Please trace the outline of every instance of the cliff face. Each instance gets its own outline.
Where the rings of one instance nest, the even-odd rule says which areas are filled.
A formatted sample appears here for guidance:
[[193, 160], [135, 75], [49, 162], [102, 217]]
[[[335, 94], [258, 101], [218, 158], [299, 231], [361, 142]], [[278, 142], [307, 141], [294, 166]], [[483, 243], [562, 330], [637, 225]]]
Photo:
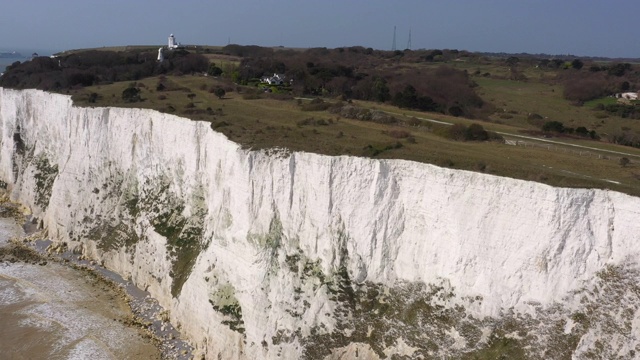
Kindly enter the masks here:
[[[0, 89], [0, 175], [14, 199], [30, 207], [50, 236], [98, 260], [151, 292], [170, 313], [172, 320], [208, 358], [308, 358], [364, 356], [383, 357], [398, 354], [429, 357], [487, 351], [506, 338], [516, 352], [538, 342], [542, 348], [525, 350], [552, 358], [564, 356], [562, 346], [577, 356], [590, 354], [627, 356], [633, 351], [640, 351], [637, 270], [634, 260], [640, 252], [640, 199], [611, 191], [555, 188], [535, 183], [405, 161], [322, 156], [318, 154], [244, 150], [203, 123], [149, 110], [73, 107], [69, 97], [32, 90], [20, 91]], [[604, 350], [597, 344], [607, 338]]]

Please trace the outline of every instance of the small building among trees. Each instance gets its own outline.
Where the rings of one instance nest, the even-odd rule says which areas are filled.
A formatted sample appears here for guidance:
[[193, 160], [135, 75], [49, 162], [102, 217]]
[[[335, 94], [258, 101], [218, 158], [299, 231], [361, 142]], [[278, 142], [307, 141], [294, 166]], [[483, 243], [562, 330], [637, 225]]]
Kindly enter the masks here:
[[266, 76], [261, 78], [261, 83], [266, 83], [270, 85], [284, 85], [285, 75], [281, 74], [274, 73], [272, 77]]

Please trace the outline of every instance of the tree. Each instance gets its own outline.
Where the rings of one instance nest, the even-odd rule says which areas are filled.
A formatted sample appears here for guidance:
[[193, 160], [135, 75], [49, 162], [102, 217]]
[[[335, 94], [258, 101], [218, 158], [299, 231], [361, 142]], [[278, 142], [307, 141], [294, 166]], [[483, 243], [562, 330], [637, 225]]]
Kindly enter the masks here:
[[450, 107], [449, 107], [448, 111], [451, 116], [457, 117], [462, 116], [464, 113], [463, 109], [459, 106], [458, 105], [454, 105]]
[[590, 136], [589, 130], [585, 127], [584, 126], [580, 126], [575, 129], [575, 133], [580, 136], [586, 137]]
[[391, 98], [390, 92], [385, 79], [380, 77], [376, 77], [373, 84], [373, 96], [376, 101], [381, 102], [385, 102]]
[[220, 99], [222, 99], [225, 95], [226, 93], [224, 89], [220, 87], [219, 87], [217, 88], [216, 88], [215, 92], [214, 92], [216, 96]]
[[626, 71], [631, 70], [631, 64], [627, 63], [617, 63], [613, 65], [608, 69], [608, 74], [611, 75], [615, 76], [620, 77], [624, 75]]
[[474, 123], [470, 124], [466, 130], [466, 140], [471, 141], [484, 141], [488, 140], [489, 137], [487, 132], [481, 125]]
[[281, 74], [285, 73], [286, 69], [286, 65], [282, 62], [277, 62], [273, 67], [274, 71], [279, 74]]
[[466, 126], [462, 124], [455, 124], [451, 126], [450, 126], [446, 132], [447, 137], [453, 140], [460, 141], [465, 141], [467, 140], [468, 130]]
[[520, 59], [519, 58], [514, 56], [509, 56], [511, 57], [507, 58], [505, 62], [508, 63], [506, 64], [512, 67], [515, 66], [519, 63]]
[[584, 65], [582, 61], [578, 59], [574, 59], [571, 63], [571, 67], [577, 70], [580, 70], [583, 66]]
[[548, 121], [550, 122], [546, 122], [542, 127], [542, 130], [546, 132], [555, 132], [560, 133], [564, 132], [565, 129], [563, 123], [558, 121]]
[[220, 76], [223, 72], [223, 70], [215, 65], [214, 63], [211, 63], [207, 71], [207, 74], [211, 76]]
[[630, 83], [627, 81], [625, 81], [621, 84], [620, 89], [623, 91], [628, 91], [630, 88]]
[[620, 158], [619, 162], [622, 167], [626, 167], [630, 162], [631, 161], [627, 158], [625, 157], [621, 157], [623, 158]]
[[122, 99], [126, 102], [136, 102], [141, 101], [140, 94], [139, 95], [140, 91], [138, 88], [133, 87], [129, 87], [123, 91], [122, 94]]

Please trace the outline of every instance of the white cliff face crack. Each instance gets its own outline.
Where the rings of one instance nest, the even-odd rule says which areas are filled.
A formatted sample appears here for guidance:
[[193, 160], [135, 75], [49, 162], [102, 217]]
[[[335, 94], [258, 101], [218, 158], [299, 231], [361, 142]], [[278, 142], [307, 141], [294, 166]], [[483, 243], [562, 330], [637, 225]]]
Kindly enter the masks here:
[[[64, 241], [148, 290], [171, 314], [172, 321], [190, 336], [195, 346], [212, 358], [312, 358], [362, 351], [384, 356], [390, 352], [429, 356], [465, 353], [491, 347], [490, 336], [513, 337], [504, 319], [517, 319], [521, 329], [549, 345], [560, 338], [575, 349], [581, 337], [579, 351], [585, 355], [606, 330], [598, 332], [577, 313], [586, 314], [588, 309], [575, 304], [553, 309], [553, 303], [569, 304], [567, 297], [594, 281], [596, 275], [614, 265], [618, 275], [605, 277], [609, 282], [636, 276], [628, 259], [640, 253], [639, 198], [604, 190], [570, 189], [399, 160], [382, 160], [281, 151], [247, 151], [210, 128], [209, 124], [148, 110], [109, 108], [74, 108], [69, 97], [32, 90], [17, 91], [0, 88], [0, 178], [6, 183], [13, 199], [31, 207], [55, 241]], [[632, 316], [639, 316], [635, 298], [617, 293], [609, 298], [623, 299]], [[563, 322], [575, 326], [566, 338], [549, 330]], [[632, 349], [639, 340], [633, 337], [616, 349]], [[518, 334], [523, 349], [533, 337]], [[423, 335], [428, 329], [435, 335], [426, 340]]]

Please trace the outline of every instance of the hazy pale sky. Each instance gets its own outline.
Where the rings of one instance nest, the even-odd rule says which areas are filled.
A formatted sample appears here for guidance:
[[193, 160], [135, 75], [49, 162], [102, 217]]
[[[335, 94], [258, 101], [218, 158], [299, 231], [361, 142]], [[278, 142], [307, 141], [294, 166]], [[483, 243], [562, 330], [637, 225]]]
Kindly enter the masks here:
[[406, 48], [411, 28], [412, 49], [454, 49], [490, 52], [568, 54], [583, 56], [629, 57], [640, 58], [640, 0], [359, 0], [325, 1], [287, 0], [235, 0], [231, 1], [197, 0], [165, 1], [161, 0], [0, 0], [0, 49], [44, 49], [59, 50], [120, 45], [164, 45], [172, 32], [182, 44], [224, 45], [228, 42], [245, 45], [301, 47], [335, 47], [356, 45], [390, 50], [393, 42], [393, 30], [396, 25], [396, 48]]

